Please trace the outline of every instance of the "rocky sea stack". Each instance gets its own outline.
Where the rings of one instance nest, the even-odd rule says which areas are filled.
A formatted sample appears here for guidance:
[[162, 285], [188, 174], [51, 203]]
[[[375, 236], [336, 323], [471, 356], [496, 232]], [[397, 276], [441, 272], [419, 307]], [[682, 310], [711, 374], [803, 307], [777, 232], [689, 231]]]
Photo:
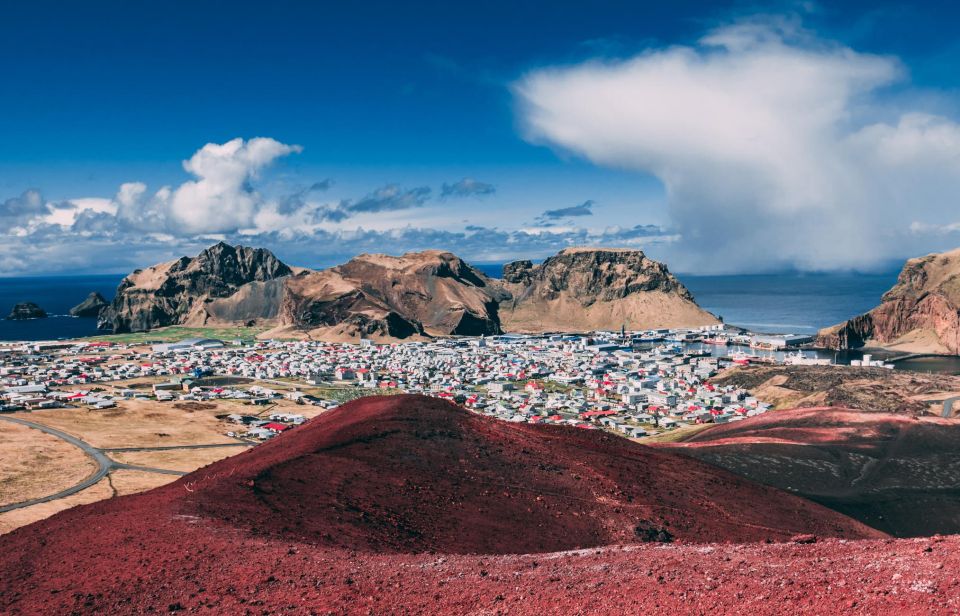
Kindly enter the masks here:
[[960, 354], [960, 248], [949, 252], [929, 255], [907, 261], [893, 287], [883, 295], [880, 305], [866, 313], [832, 327], [819, 331], [818, 344], [827, 348], [844, 349], [863, 347], [888, 347], [908, 352]]
[[109, 304], [101, 294], [97, 292], [91, 292], [84, 301], [70, 309], [69, 313], [73, 316], [88, 318], [94, 318], [99, 316], [100, 314]]
[[23, 302], [15, 305], [7, 317], [8, 320], [23, 320], [43, 318], [47, 318], [47, 313], [39, 306], [35, 303], [31, 302]]

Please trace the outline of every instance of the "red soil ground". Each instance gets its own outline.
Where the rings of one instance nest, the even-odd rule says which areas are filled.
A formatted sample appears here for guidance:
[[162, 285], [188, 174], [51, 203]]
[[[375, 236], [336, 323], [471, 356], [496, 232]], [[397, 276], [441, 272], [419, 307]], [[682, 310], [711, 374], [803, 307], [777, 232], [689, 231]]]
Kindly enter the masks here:
[[960, 533], [960, 424], [957, 420], [824, 407], [766, 413], [744, 421], [716, 426], [698, 433], [683, 443], [670, 445], [664, 448], [725, 468], [751, 480], [788, 490], [830, 507], [895, 536], [909, 537]]
[[[79, 507], [0, 537], [0, 614], [201, 612], [218, 614], [403, 613], [811, 613], [953, 613], [960, 607], [954, 573], [960, 565], [956, 539], [889, 540], [857, 522], [795, 496], [746, 481], [699, 462], [598, 432], [501, 423], [429, 398], [406, 396], [362, 400], [342, 407], [253, 450], [211, 465], [155, 491]], [[640, 542], [674, 536], [674, 543]]]

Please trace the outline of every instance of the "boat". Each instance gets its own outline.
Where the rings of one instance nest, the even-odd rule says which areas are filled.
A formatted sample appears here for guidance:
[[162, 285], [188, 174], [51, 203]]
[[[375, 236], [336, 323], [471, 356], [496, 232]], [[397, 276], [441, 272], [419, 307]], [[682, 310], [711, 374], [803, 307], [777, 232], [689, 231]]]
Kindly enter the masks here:
[[808, 356], [800, 351], [786, 354], [784, 358], [783, 363], [787, 365], [830, 365], [834, 362], [828, 358], [822, 358], [814, 356]]
[[726, 346], [730, 344], [729, 339], [724, 337], [715, 337], [711, 338], [705, 338], [701, 341], [705, 344], [715, 345], [722, 346]]

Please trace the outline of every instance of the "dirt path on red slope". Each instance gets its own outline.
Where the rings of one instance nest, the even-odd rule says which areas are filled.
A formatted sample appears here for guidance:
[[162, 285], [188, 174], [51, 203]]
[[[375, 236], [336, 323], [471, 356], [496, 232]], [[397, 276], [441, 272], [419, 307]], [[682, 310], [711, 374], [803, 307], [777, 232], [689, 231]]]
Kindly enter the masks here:
[[912, 426], [898, 426], [896, 436], [889, 440], [889, 444], [884, 448], [882, 456], [868, 461], [863, 467], [859, 476], [851, 481], [847, 489], [838, 491], [834, 494], [839, 497], [855, 497], [875, 486], [877, 477], [881, 475], [882, 471], [901, 449], [908, 432]]
[[828, 409], [775, 412], [729, 427], [725, 425], [703, 431], [681, 444], [661, 446], [728, 470], [748, 479], [785, 490], [813, 501], [894, 536], [907, 537], [960, 533], [960, 459], [954, 455], [960, 446], [960, 422], [933, 418], [913, 420], [859, 412], [852, 415], [847, 411], [832, 413]]

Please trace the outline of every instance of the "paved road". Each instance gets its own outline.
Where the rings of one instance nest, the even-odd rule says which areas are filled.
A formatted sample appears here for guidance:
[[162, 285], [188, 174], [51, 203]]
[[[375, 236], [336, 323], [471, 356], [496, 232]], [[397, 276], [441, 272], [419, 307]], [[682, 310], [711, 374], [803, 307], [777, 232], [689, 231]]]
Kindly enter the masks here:
[[204, 444], [194, 445], [183, 445], [144, 447], [105, 448], [100, 450], [107, 452], [139, 452], [160, 451], [189, 449], [199, 449], [229, 447], [250, 447], [256, 443], [242, 442], [236, 442], [234, 443]]
[[149, 467], [119, 463], [114, 463], [112, 466], [113, 469], [118, 469], [138, 471], [179, 476], [185, 475], [188, 473], [179, 471]]
[[[57, 437], [79, 448], [96, 462], [98, 467], [95, 473], [82, 481], [68, 488], [49, 495], [16, 503], [0, 506], [0, 513], [6, 512], [60, 499], [75, 494], [92, 486], [104, 478], [110, 471], [118, 469], [132, 470], [174, 475], [184, 475], [185, 473], [177, 471], [117, 463], [111, 459], [101, 450], [65, 432], [48, 426], [23, 419], [5, 416], [0, 416], [0, 420], [23, 425]], [[228, 446], [241, 446], [237, 444]]]
[[944, 400], [943, 403], [943, 408], [942, 417], [947, 418], [953, 418], [953, 408], [955, 404], [960, 398], [960, 397], [952, 397]]

